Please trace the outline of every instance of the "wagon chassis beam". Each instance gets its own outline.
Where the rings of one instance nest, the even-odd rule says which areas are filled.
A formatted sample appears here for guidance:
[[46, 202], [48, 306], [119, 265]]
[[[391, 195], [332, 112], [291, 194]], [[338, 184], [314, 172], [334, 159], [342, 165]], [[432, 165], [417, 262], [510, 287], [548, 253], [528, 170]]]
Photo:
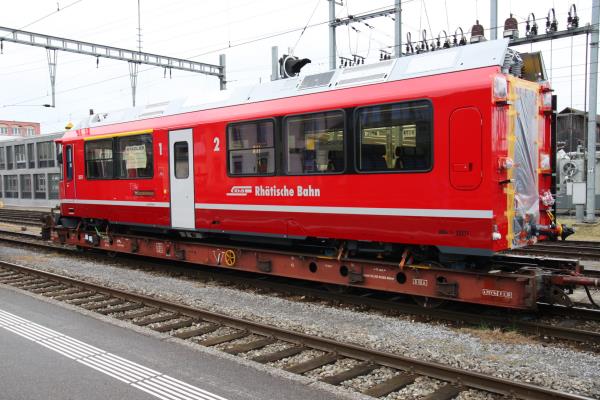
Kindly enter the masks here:
[[[399, 263], [389, 261], [350, 259], [341, 254], [331, 257], [287, 251], [241, 247], [230, 243], [211, 243], [130, 235], [113, 233], [100, 235], [94, 232], [84, 232], [58, 226], [52, 229], [51, 236], [55, 242], [85, 248], [98, 249], [111, 252], [140, 255], [159, 259], [174, 260], [215, 267], [330, 284], [369, 289], [433, 299], [439, 299], [517, 309], [534, 309], [545, 293], [540, 277], [549, 272], [530, 262], [527, 268], [513, 268], [513, 272], [498, 271], [478, 272], [451, 269], [431, 264], [403, 266]], [[578, 273], [577, 266], [563, 270], [568, 274]]]

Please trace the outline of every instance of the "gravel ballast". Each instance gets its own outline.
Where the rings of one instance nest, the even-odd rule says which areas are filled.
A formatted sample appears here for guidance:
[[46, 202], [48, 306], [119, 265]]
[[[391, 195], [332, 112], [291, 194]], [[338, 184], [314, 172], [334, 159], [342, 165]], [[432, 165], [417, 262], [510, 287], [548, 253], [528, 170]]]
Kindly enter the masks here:
[[[438, 324], [416, 322], [407, 318], [387, 317], [374, 312], [360, 312], [319, 304], [297, 302], [286, 299], [224, 287], [212, 282], [199, 282], [123, 267], [109, 259], [94, 261], [68, 256], [58, 253], [49, 253], [4, 245], [0, 246], [0, 259], [100, 284], [109, 284], [113, 287], [180, 302], [201, 308], [309, 334], [313, 334], [370, 347], [378, 350], [445, 364], [470, 370], [596, 398], [600, 398], [600, 355], [572, 349], [560, 344], [544, 344], [526, 340], [513, 343], [464, 332]], [[418, 384], [411, 389], [420, 393], [434, 389], [434, 381], [424, 379], [421, 392]], [[460, 395], [465, 399], [494, 398], [474, 391]], [[364, 387], [365, 383], [357, 380], [352, 387]], [[377, 373], [372, 373], [375, 383], [380, 380]], [[401, 398], [390, 394], [389, 399]], [[252, 355], [261, 353], [257, 349]]]

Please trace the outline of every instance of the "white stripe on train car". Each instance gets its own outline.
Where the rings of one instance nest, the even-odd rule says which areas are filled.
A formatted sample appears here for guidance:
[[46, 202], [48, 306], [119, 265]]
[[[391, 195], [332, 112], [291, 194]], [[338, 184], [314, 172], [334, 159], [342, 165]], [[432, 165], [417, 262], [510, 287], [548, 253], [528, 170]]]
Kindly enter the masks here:
[[[307, 206], [264, 205], [256, 204], [228, 204], [206, 203], [195, 203], [195, 209], [220, 210], [245, 211], [280, 212], [305, 213], [376, 216], [430, 217], [441, 218], [491, 219], [494, 215], [492, 210], [439, 209], [388, 208], [358, 207]], [[60, 203], [67, 204], [82, 204], [128, 206], [149, 207], [166, 208], [170, 207], [170, 202], [148, 202], [126, 201], [98, 200], [64, 199]]]
[[136, 201], [123, 201], [109, 200], [69, 199], [62, 199], [60, 204], [79, 204], [102, 205], [127, 206], [149, 207], [166, 208], [170, 207], [170, 202], [158, 202]]
[[268, 205], [246, 204], [226, 204], [204, 203], [196, 203], [194, 208], [198, 209], [221, 210], [248, 211], [284, 212], [299, 213], [335, 214], [352, 215], [387, 216], [422, 217], [453, 218], [486, 219], [491, 219], [493, 216], [493, 210], [467, 210], [445, 209], [423, 209], [401, 208], [383, 208], [361, 207], [337, 207], [303, 206]]

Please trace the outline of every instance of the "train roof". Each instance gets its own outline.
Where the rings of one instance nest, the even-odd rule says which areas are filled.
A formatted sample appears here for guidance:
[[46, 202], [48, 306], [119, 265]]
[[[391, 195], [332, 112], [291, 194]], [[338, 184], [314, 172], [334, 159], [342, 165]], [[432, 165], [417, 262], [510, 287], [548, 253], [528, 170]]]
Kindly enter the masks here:
[[[520, 60], [518, 53], [508, 47], [508, 38], [461, 46], [386, 60], [377, 63], [361, 65], [314, 74], [278, 80], [256, 85], [217, 92], [208, 97], [205, 93], [185, 100], [179, 99], [109, 112], [96, 113], [79, 123], [74, 129], [91, 128], [185, 113], [297, 96], [379, 83], [404, 80], [421, 77], [494, 66], [502, 67], [507, 73], [516, 60]], [[210, 102], [205, 100], [210, 96]]]

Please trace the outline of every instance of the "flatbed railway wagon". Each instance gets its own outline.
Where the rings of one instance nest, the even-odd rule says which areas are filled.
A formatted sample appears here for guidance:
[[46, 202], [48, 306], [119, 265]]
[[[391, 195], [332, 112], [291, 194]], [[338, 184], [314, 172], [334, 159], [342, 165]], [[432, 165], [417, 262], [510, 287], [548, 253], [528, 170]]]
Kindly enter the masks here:
[[569, 234], [552, 216], [554, 186], [552, 124], [552, 95], [539, 54], [519, 54], [508, 48], [508, 41], [498, 40], [283, 80], [234, 91], [227, 100], [178, 108], [166, 105], [153, 116], [142, 112], [127, 121], [109, 113], [97, 115], [59, 140], [64, 178], [60, 183], [61, 211], [53, 238], [83, 247], [94, 247], [330, 283], [358, 286], [419, 296], [523, 308], [535, 307], [537, 301], [580, 284], [586, 283], [579, 266], [526, 267], [497, 254], [502, 251]]

